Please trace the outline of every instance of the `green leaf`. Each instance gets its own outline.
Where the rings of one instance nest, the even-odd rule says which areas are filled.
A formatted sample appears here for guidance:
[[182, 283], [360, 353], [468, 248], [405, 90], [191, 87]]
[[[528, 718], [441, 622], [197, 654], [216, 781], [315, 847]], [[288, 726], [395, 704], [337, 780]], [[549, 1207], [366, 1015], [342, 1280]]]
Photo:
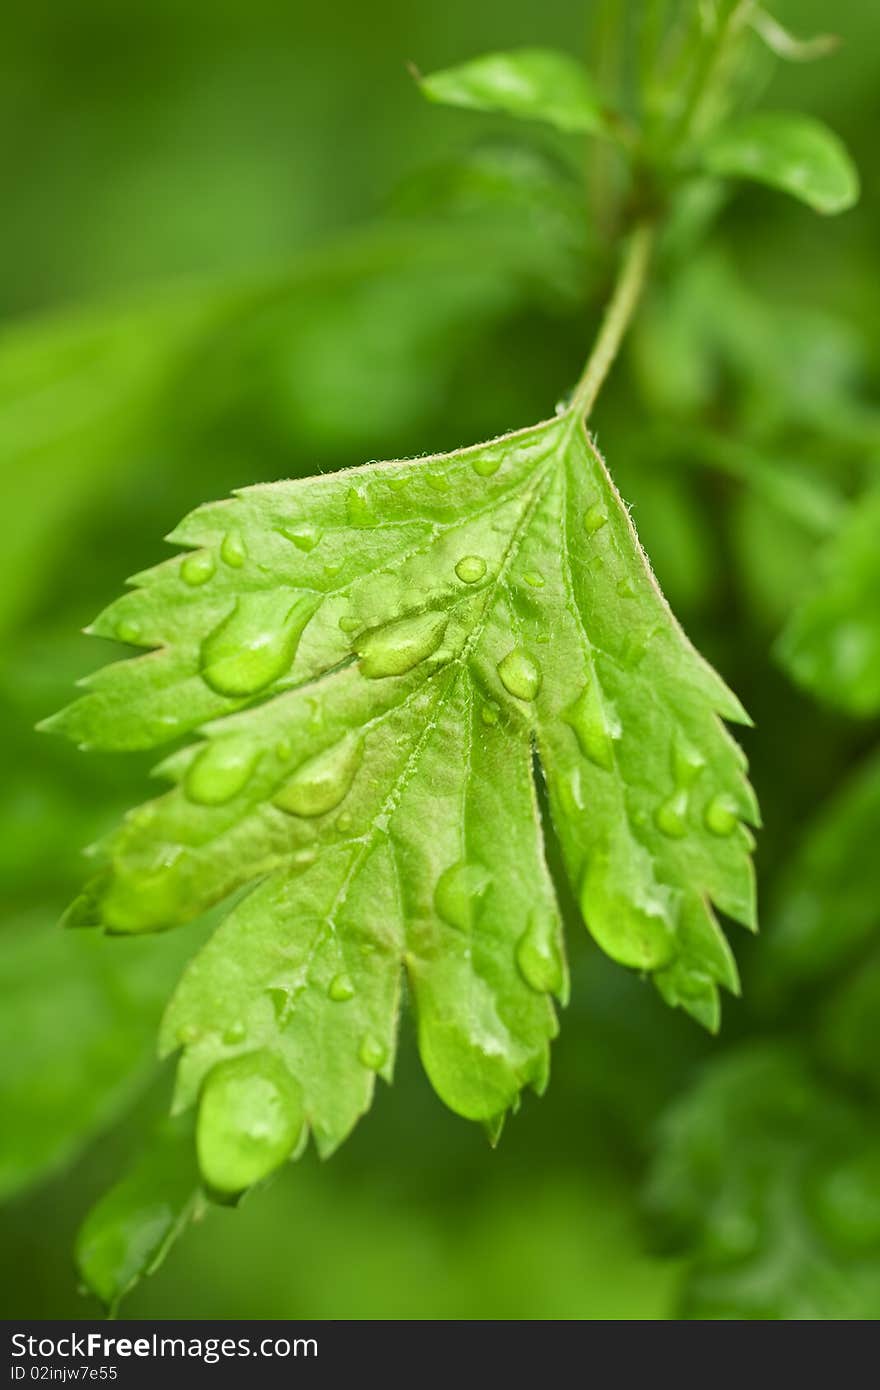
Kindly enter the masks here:
[[203, 1208], [193, 1151], [192, 1126], [186, 1119], [164, 1122], [124, 1177], [92, 1206], [77, 1234], [75, 1248], [76, 1269], [87, 1288], [113, 1313], [124, 1296], [141, 1278], [155, 1272], [178, 1237]]
[[778, 656], [795, 679], [814, 694], [855, 716], [866, 717], [880, 711], [880, 552], [877, 541], [880, 518], [880, 487], [874, 487], [859, 499], [836, 536], [828, 544], [820, 558], [815, 581], [809, 593], [795, 611], [777, 643]]
[[404, 969], [415, 1009], [422, 1062], [441, 1099], [468, 1119], [494, 1122], [527, 1085], [544, 1089], [556, 1020], [550, 997], [568, 991], [558, 909], [544, 854], [533, 761], [536, 750], [564, 860], [590, 930], [613, 960], [651, 974], [664, 997], [715, 1029], [720, 985], [737, 989], [737, 971], [710, 904], [750, 927], [756, 924], [749, 830], [758, 815], [740, 752], [720, 721], [746, 719], [738, 701], [688, 643], [656, 586], [625, 509], [581, 423], [570, 414], [461, 452], [254, 488], [194, 512], [171, 537], [189, 551], [136, 578], [134, 589], [103, 613], [92, 630], [151, 649], [96, 673], [81, 698], [51, 722], [85, 747], [151, 747], [198, 729], [205, 737], [161, 765], [174, 788], [134, 813], [98, 848], [99, 872], [73, 911], [73, 920], [128, 934], [172, 927], [249, 884], [248, 893], [187, 971], [164, 1020], [162, 1050], [183, 1049], [176, 1103], [187, 1107], [231, 1057], [255, 1053], [253, 1085], [273, 1084], [294, 1145], [300, 1111], [322, 1154], [335, 1149], [370, 1103], [376, 1074], [391, 1079]]
[[604, 118], [599, 99], [589, 74], [581, 64], [566, 54], [552, 50], [525, 48], [489, 54], [457, 66], [419, 78], [421, 89], [427, 98], [440, 104], [486, 111], [497, 111], [520, 118], [545, 122], [567, 132], [595, 132], [604, 128]]
[[680, 1315], [692, 1319], [799, 1320], [872, 1318], [880, 1304], [880, 1133], [875, 1118], [819, 1083], [802, 1060], [784, 1048], [767, 1048], [742, 1051], [708, 1068], [701, 1082], [666, 1115], [647, 1191], [647, 1207], [667, 1247], [691, 1249], [692, 1262], [684, 1287]]
[[761, 112], [746, 116], [721, 128], [704, 145], [701, 157], [704, 168], [716, 175], [754, 180], [791, 194], [821, 214], [837, 214], [853, 206], [859, 197], [859, 174], [841, 140], [821, 122], [805, 115], [780, 112]]

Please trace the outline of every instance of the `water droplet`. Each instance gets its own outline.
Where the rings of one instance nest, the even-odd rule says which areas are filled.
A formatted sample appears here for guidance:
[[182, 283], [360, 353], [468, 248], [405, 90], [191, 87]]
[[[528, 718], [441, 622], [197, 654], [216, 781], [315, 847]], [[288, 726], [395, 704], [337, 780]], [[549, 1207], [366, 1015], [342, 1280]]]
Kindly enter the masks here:
[[242, 594], [231, 611], [203, 642], [201, 652], [202, 675], [208, 685], [218, 693], [229, 696], [248, 696], [256, 693], [286, 674], [292, 664], [301, 634], [313, 614], [315, 605], [313, 597], [301, 597], [292, 604], [284, 591]]
[[303, 523], [283, 528], [282, 534], [294, 544], [297, 548], [306, 553], [310, 552], [319, 544], [323, 533], [310, 523]]
[[603, 507], [599, 502], [595, 502], [588, 507], [584, 514], [583, 521], [584, 527], [588, 534], [593, 535], [598, 531], [607, 523], [608, 517]]
[[705, 759], [699, 751], [683, 739], [678, 738], [674, 744], [673, 753], [673, 772], [677, 785], [684, 788], [691, 788], [705, 765]]
[[563, 394], [555, 404], [554, 412], [557, 418], [567, 414], [571, 407], [574, 393], [572, 389]]
[[619, 596], [626, 598], [632, 598], [636, 597], [636, 589], [632, 582], [627, 578], [621, 578], [616, 585], [616, 590]]
[[353, 487], [348, 490], [346, 498], [346, 511], [349, 525], [360, 528], [376, 526], [378, 520], [370, 500], [365, 490]]
[[583, 755], [602, 769], [610, 772], [614, 767], [613, 740], [620, 735], [620, 726], [613, 714], [613, 709], [610, 705], [607, 714], [595, 678], [589, 680], [576, 700], [563, 713], [563, 719], [572, 727]]
[[485, 576], [487, 568], [485, 560], [481, 556], [469, 555], [461, 558], [455, 566], [455, 572], [460, 581], [467, 584], [473, 584], [478, 582]]
[[195, 587], [205, 583], [212, 578], [215, 572], [215, 561], [213, 555], [208, 551], [203, 550], [194, 552], [183, 559], [180, 570], [181, 577], [186, 584]]
[[271, 1003], [278, 1027], [284, 1027], [292, 1009], [293, 999], [286, 988], [275, 987], [265, 990]]
[[450, 486], [450, 482], [448, 477], [445, 473], [434, 471], [424, 473], [425, 479], [429, 487], [436, 492], [445, 492], [449, 490]]
[[202, 805], [213, 806], [225, 804], [241, 792], [251, 777], [259, 755], [250, 739], [233, 735], [211, 739], [190, 765], [184, 777], [184, 788], [190, 800]]
[[291, 741], [287, 738], [282, 738], [275, 746], [276, 757], [283, 762], [289, 761], [292, 755], [292, 746]]
[[233, 568], [239, 568], [243, 566], [247, 557], [247, 551], [245, 543], [240, 533], [234, 530], [226, 533], [221, 544], [220, 553], [222, 560], [229, 566]]
[[259, 1050], [220, 1061], [209, 1073], [202, 1087], [197, 1124], [196, 1144], [200, 1171], [208, 1188], [228, 1195], [240, 1192], [269, 1175], [289, 1157], [301, 1134], [304, 1117], [301, 1087], [274, 1052]]
[[542, 588], [545, 584], [545, 580], [543, 575], [536, 571], [530, 571], [523, 574], [523, 579], [525, 583], [534, 588]]
[[481, 709], [481, 717], [484, 724], [491, 727], [495, 726], [499, 723], [500, 715], [500, 707], [496, 701], [488, 700], [483, 703]]
[[338, 625], [341, 630], [346, 633], [352, 633], [358, 631], [362, 625], [359, 619], [350, 615], [342, 615], [338, 621]]
[[684, 837], [687, 833], [687, 819], [688, 799], [686, 791], [681, 790], [656, 808], [654, 815], [654, 820], [657, 827], [666, 837], [679, 839]]
[[192, 861], [178, 844], [158, 843], [148, 856], [127, 858], [118, 862], [102, 898], [103, 922], [113, 933], [128, 934], [165, 929], [180, 921], [182, 905], [186, 902]]
[[405, 474], [400, 476], [387, 478], [387, 486], [394, 492], [399, 493], [405, 490], [409, 484], [410, 478], [410, 474]]
[[177, 1041], [183, 1046], [190, 1046], [197, 1042], [201, 1036], [201, 1031], [195, 1024], [189, 1023], [181, 1026], [177, 1031]]
[[316, 862], [318, 855], [316, 847], [309, 846], [296, 851], [291, 857], [290, 863], [292, 868], [298, 871], [303, 871], [311, 866]]
[[335, 1002], [345, 1002], [354, 997], [356, 991], [350, 977], [344, 973], [339, 973], [331, 980], [328, 990], [328, 997]]
[[240, 1022], [236, 1022], [229, 1026], [223, 1033], [222, 1038], [223, 1043], [231, 1046], [243, 1041], [246, 1035], [246, 1028], [244, 1024]]
[[363, 1040], [360, 1046], [358, 1056], [362, 1065], [374, 1071], [378, 1071], [386, 1062], [388, 1054], [387, 1049], [382, 1042], [368, 1035]]
[[350, 790], [361, 761], [363, 750], [360, 738], [353, 732], [349, 732], [340, 741], [304, 762], [273, 798], [273, 804], [288, 813], [303, 817], [315, 817], [325, 814], [339, 805]]
[[368, 678], [380, 678], [404, 674], [434, 653], [440, 647], [447, 625], [447, 616], [441, 612], [430, 611], [401, 618], [364, 633], [356, 645], [362, 673]]
[[538, 993], [559, 993], [564, 984], [564, 970], [558, 942], [559, 925], [549, 913], [537, 910], [530, 915], [528, 927], [519, 939], [516, 949], [516, 959], [518, 967], [526, 983]]
[[131, 619], [122, 619], [116, 625], [116, 635], [119, 640], [130, 645], [137, 645], [141, 642], [143, 635], [143, 629], [139, 623]]
[[516, 698], [526, 701], [534, 700], [540, 690], [542, 677], [540, 667], [533, 657], [524, 648], [514, 648], [499, 662], [497, 668], [500, 679], [508, 692]]
[[450, 865], [438, 878], [434, 894], [434, 906], [439, 916], [449, 925], [466, 932], [471, 930], [482, 898], [491, 881], [491, 876], [482, 864], [463, 860]]
[[637, 969], [654, 970], [668, 964], [676, 954], [676, 919], [670, 894], [655, 883], [650, 892], [640, 890], [636, 899], [617, 890], [617, 876], [613, 874], [607, 853], [598, 848], [590, 858], [581, 883], [580, 898], [581, 910], [591, 934], [606, 954], [619, 963]]
[[634, 670], [646, 656], [650, 635], [643, 632], [637, 633], [632, 631], [627, 633], [621, 646], [619, 656], [620, 663], [625, 669]]
[[720, 837], [730, 837], [738, 827], [737, 805], [731, 796], [722, 793], [714, 796], [705, 809], [704, 822], [708, 830], [713, 834]]
[[479, 454], [472, 461], [472, 467], [474, 472], [481, 477], [489, 477], [495, 474], [501, 466], [501, 459], [500, 455], [487, 454]]

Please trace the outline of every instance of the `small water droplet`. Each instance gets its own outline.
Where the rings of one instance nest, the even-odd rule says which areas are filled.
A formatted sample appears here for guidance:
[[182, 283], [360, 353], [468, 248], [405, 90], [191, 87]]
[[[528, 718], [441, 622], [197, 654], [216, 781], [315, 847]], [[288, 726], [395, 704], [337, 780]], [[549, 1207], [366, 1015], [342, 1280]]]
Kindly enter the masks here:
[[354, 997], [356, 991], [350, 977], [345, 973], [341, 972], [334, 976], [330, 983], [328, 990], [328, 997], [335, 1002], [345, 1002]]
[[346, 511], [349, 524], [355, 527], [362, 528], [375, 526], [378, 520], [369, 497], [364, 489], [352, 487], [348, 491], [346, 498]]
[[450, 482], [448, 476], [444, 473], [436, 471], [431, 471], [424, 474], [425, 479], [429, 487], [436, 492], [447, 492], [450, 487]]
[[117, 638], [122, 642], [131, 645], [137, 645], [141, 642], [143, 634], [143, 629], [139, 623], [131, 619], [122, 619], [117, 624], [115, 629]]
[[462, 860], [451, 865], [441, 873], [436, 883], [434, 895], [434, 906], [442, 920], [453, 927], [466, 932], [471, 930], [481, 900], [491, 881], [491, 876], [482, 864]]
[[540, 690], [542, 677], [540, 667], [533, 657], [524, 648], [514, 648], [498, 663], [497, 670], [502, 683], [509, 693], [516, 698], [526, 701], [534, 700]]
[[316, 862], [318, 855], [317, 848], [310, 846], [302, 848], [294, 853], [291, 857], [290, 863], [292, 868], [297, 871], [303, 871], [311, 866]]
[[177, 1031], [177, 1041], [183, 1046], [189, 1046], [198, 1041], [201, 1036], [201, 1030], [194, 1024], [189, 1023], [181, 1026]]
[[478, 582], [485, 576], [487, 568], [485, 560], [481, 556], [469, 555], [461, 558], [455, 566], [455, 572], [460, 581], [467, 584], [473, 584]]
[[668, 964], [676, 956], [676, 915], [673, 909], [671, 895], [656, 884], [650, 891], [641, 890], [635, 899], [619, 890], [616, 877], [612, 872], [608, 854], [597, 847], [589, 860], [581, 882], [580, 897], [581, 910], [591, 934], [607, 955], [621, 964], [637, 969], [654, 970]]
[[538, 993], [559, 993], [564, 984], [564, 969], [558, 942], [559, 928], [558, 922], [548, 912], [537, 910], [530, 915], [529, 924], [517, 943], [516, 952], [517, 965], [526, 983]]
[[222, 1036], [223, 1043], [231, 1046], [243, 1041], [246, 1035], [246, 1028], [244, 1024], [240, 1022], [236, 1022], [227, 1027]]
[[593, 535], [603, 527], [607, 522], [608, 518], [605, 509], [599, 502], [595, 502], [588, 507], [583, 516], [583, 525], [588, 534]]
[[347, 811], [340, 814], [336, 821], [336, 828], [339, 832], [344, 834], [351, 830], [353, 823], [353, 816]]
[[627, 633], [620, 648], [619, 657], [620, 664], [626, 669], [635, 669], [645, 657], [650, 639], [650, 635], [643, 632], [637, 633], [632, 631]]
[[301, 1088], [276, 1053], [267, 1049], [240, 1054], [215, 1064], [202, 1086], [197, 1124], [196, 1143], [200, 1171], [207, 1188], [226, 1194], [238, 1193], [267, 1177], [291, 1155], [302, 1132], [304, 1114]]
[[265, 991], [271, 1003], [276, 1020], [280, 1028], [284, 1026], [291, 1012], [293, 1000], [291, 995], [285, 988], [273, 987]]
[[501, 463], [501, 456], [496, 454], [479, 454], [472, 461], [472, 467], [474, 472], [481, 477], [488, 477], [492, 476], [499, 470]]
[[482, 704], [481, 711], [481, 719], [484, 724], [491, 727], [495, 726], [499, 723], [500, 715], [500, 707], [496, 701], [488, 700]]
[[613, 713], [613, 708], [610, 704], [606, 712], [595, 678], [590, 678], [577, 698], [563, 713], [563, 718], [573, 729], [583, 755], [605, 771], [612, 771], [615, 763], [613, 741], [620, 733], [620, 726]]
[[374, 1071], [378, 1071], [386, 1062], [388, 1054], [387, 1049], [382, 1042], [369, 1035], [362, 1040], [359, 1050], [358, 1056], [362, 1065]]
[[721, 793], [712, 798], [705, 809], [704, 822], [708, 830], [713, 834], [720, 837], [728, 837], [734, 833], [739, 823], [736, 803], [729, 795]]
[[676, 741], [673, 748], [673, 772], [677, 785], [684, 788], [691, 788], [705, 765], [705, 759], [699, 751], [680, 737]]
[[405, 474], [399, 476], [387, 478], [387, 485], [391, 491], [398, 493], [402, 492], [408, 487], [410, 479], [410, 474]]
[[194, 587], [204, 584], [212, 578], [215, 572], [215, 560], [210, 551], [200, 550], [187, 555], [182, 561], [180, 569], [181, 577], [186, 584]]
[[283, 528], [282, 534], [288, 539], [300, 550], [307, 553], [312, 551], [319, 544], [323, 533], [310, 523], [306, 522]]
[[363, 750], [360, 738], [353, 732], [349, 732], [340, 741], [304, 762], [273, 798], [273, 804], [289, 814], [310, 818], [322, 815], [338, 806], [350, 790], [361, 761]]
[[681, 839], [687, 835], [687, 819], [688, 799], [686, 791], [680, 790], [670, 798], [657, 807], [654, 814], [654, 820], [658, 829], [669, 838]]
[[530, 571], [523, 574], [523, 579], [525, 583], [534, 588], [542, 588], [545, 584], [544, 576], [540, 572], [534, 571]]
[[190, 800], [200, 805], [217, 806], [229, 802], [243, 790], [253, 773], [259, 754], [250, 739], [233, 735], [211, 739], [190, 765], [184, 777], [184, 789]]
[[236, 602], [232, 610], [204, 640], [201, 650], [202, 675], [207, 684], [218, 693], [229, 696], [248, 696], [256, 693], [286, 674], [292, 664], [301, 634], [313, 614], [315, 605], [312, 597], [301, 597], [291, 604], [289, 597], [277, 590], [244, 594]]
[[555, 415], [558, 417], [564, 416], [570, 410], [574, 393], [572, 388], [563, 394], [555, 404]]
[[617, 582], [616, 589], [619, 596], [626, 598], [632, 598], [636, 597], [636, 590], [633, 584], [629, 579], [624, 577]]
[[247, 551], [245, 543], [241, 535], [238, 531], [233, 530], [226, 533], [221, 544], [220, 555], [225, 564], [233, 568], [241, 568], [244, 564], [247, 557]]
[[362, 673], [369, 678], [380, 678], [404, 674], [434, 653], [441, 645], [447, 624], [447, 616], [434, 610], [403, 617], [364, 633], [356, 645]]
[[358, 618], [348, 615], [344, 615], [339, 618], [338, 623], [339, 628], [344, 632], [349, 634], [358, 631], [362, 625]]

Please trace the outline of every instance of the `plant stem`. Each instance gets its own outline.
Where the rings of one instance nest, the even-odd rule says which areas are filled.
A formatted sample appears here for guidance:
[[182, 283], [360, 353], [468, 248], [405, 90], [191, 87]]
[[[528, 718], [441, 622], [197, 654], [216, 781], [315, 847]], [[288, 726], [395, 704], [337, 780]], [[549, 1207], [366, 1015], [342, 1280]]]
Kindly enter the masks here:
[[623, 258], [613, 292], [604, 314], [597, 339], [581, 376], [573, 392], [569, 409], [573, 417], [585, 420], [589, 417], [602, 386], [618, 353], [643, 291], [654, 240], [654, 228], [651, 222], [643, 222], [635, 227]]

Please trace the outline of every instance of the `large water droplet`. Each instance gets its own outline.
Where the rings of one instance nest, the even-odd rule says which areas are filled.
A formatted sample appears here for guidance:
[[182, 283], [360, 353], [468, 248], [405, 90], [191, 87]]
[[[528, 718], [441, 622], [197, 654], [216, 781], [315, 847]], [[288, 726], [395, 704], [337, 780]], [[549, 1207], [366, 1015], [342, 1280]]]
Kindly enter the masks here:
[[213, 554], [209, 551], [203, 550], [194, 552], [183, 559], [180, 569], [181, 578], [188, 585], [194, 587], [204, 584], [212, 578], [215, 572], [215, 562]]
[[282, 534], [300, 550], [307, 553], [312, 551], [319, 543], [322, 537], [322, 532], [310, 523], [304, 522], [283, 528]]
[[378, 520], [371, 501], [364, 489], [352, 487], [348, 491], [346, 498], [346, 511], [349, 524], [355, 527], [362, 528], [375, 526]]
[[224, 1044], [231, 1046], [243, 1041], [246, 1035], [246, 1027], [244, 1023], [240, 1022], [235, 1022], [228, 1026], [221, 1037]]
[[196, 1139], [199, 1167], [207, 1187], [225, 1195], [239, 1193], [269, 1175], [286, 1160], [295, 1147], [302, 1130], [304, 1116], [301, 1088], [277, 1055], [267, 1050], [259, 1050], [220, 1061], [210, 1072], [201, 1090]]
[[241, 792], [253, 773], [259, 754], [250, 740], [233, 735], [211, 739], [188, 768], [184, 778], [184, 788], [188, 797], [196, 803], [211, 806], [225, 804]]
[[362, 625], [359, 619], [351, 615], [342, 615], [337, 622], [340, 630], [348, 634], [358, 631]]
[[482, 897], [491, 882], [491, 875], [480, 863], [461, 860], [451, 865], [438, 878], [434, 894], [434, 906], [439, 916], [449, 925], [463, 931], [471, 931]]
[[645, 970], [654, 970], [669, 963], [676, 954], [676, 919], [671, 898], [657, 884], [650, 894], [639, 890], [639, 898], [635, 900], [618, 890], [611, 871], [607, 854], [598, 849], [589, 861], [581, 883], [580, 900], [581, 911], [592, 935], [606, 954], [623, 965]]
[[273, 804], [291, 814], [304, 817], [316, 817], [335, 809], [349, 792], [361, 761], [363, 750], [359, 736], [350, 731], [338, 742], [300, 765], [292, 776], [273, 797]]
[[116, 625], [116, 636], [120, 641], [130, 645], [137, 645], [141, 643], [143, 636], [143, 630], [140, 624], [132, 619], [121, 619]]
[[469, 555], [461, 558], [455, 566], [455, 573], [462, 583], [473, 584], [478, 582], [485, 576], [487, 568], [486, 562], [481, 556]]
[[346, 1002], [355, 996], [355, 988], [350, 978], [346, 973], [342, 972], [334, 976], [330, 983], [328, 990], [328, 997], [335, 1002]]
[[495, 474], [501, 466], [501, 459], [500, 455], [486, 454], [479, 454], [472, 461], [472, 467], [474, 472], [481, 477], [489, 477]]
[[530, 915], [529, 924], [517, 943], [516, 952], [517, 965], [526, 983], [538, 993], [559, 993], [564, 984], [564, 969], [558, 942], [558, 923], [548, 912], [537, 910]]
[[533, 588], [539, 589], [545, 586], [545, 578], [539, 571], [528, 571], [523, 574], [523, 579], [526, 584]]
[[224, 563], [233, 568], [241, 568], [244, 564], [247, 557], [247, 551], [245, 543], [241, 535], [238, 531], [233, 530], [226, 533], [221, 543], [220, 554]]
[[230, 613], [203, 642], [201, 652], [202, 675], [208, 685], [221, 695], [244, 696], [255, 694], [287, 673], [293, 661], [300, 637], [314, 611], [315, 603], [311, 596], [302, 596], [292, 603], [282, 590], [241, 595]]
[[595, 502], [588, 507], [585, 512], [583, 518], [583, 525], [588, 534], [593, 535], [607, 523], [608, 518], [605, 509], [599, 502]]
[[424, 474], [425, 480], [430, 488], [435, 491], [440, 493], [447, 492], [450, 487], [450, 480], [446, 474], [438, 471], [429, 471]]
[[502, 683], [511, 695], [525, 701], [533, 700], [540, 690], [542, 677], [540, 667], [534, 658], [523, 648], [514, 648], [498, 663], [497, 670]]
[[610, 705], [607, 714], [596, 681], [593, 677], [587, 683], [576, 700], [563, 713], [563, 718], [573, 729], [583, 755], [602, 769], [610, 772], [614, 767], [613, 739], [619, 737], [620, 729]]
[[666, 837], [679, 839], [684, 837], [687, 833], [687, 819], [688, 799], [686, 791], [680, 790], [656, 808], [654, 815], [655, 824]]
[[734, 833], [739, 823], [738, 819], [736, 802], [728, 795], [722, 793], [713, 797], [707, 805], [704, 815], [704, 822], [708, 830], [713, 834], [720, 837], [728, 837]]
[[360, 1046], [358, 1056], [362, 1065], [374, 1071], [378, 1071], [386, 1062], [388, 1054], [387, 1049], [381, 1041], [368, 1035], [363, 1040]]
[[446, 614], [436, 611], [427, 611], [398, 619], [364, 633], [356, 645], [362, 673], [368, 678], [381, 678], [404, 674], [434, 653], [441, 645], [448, 621]]

